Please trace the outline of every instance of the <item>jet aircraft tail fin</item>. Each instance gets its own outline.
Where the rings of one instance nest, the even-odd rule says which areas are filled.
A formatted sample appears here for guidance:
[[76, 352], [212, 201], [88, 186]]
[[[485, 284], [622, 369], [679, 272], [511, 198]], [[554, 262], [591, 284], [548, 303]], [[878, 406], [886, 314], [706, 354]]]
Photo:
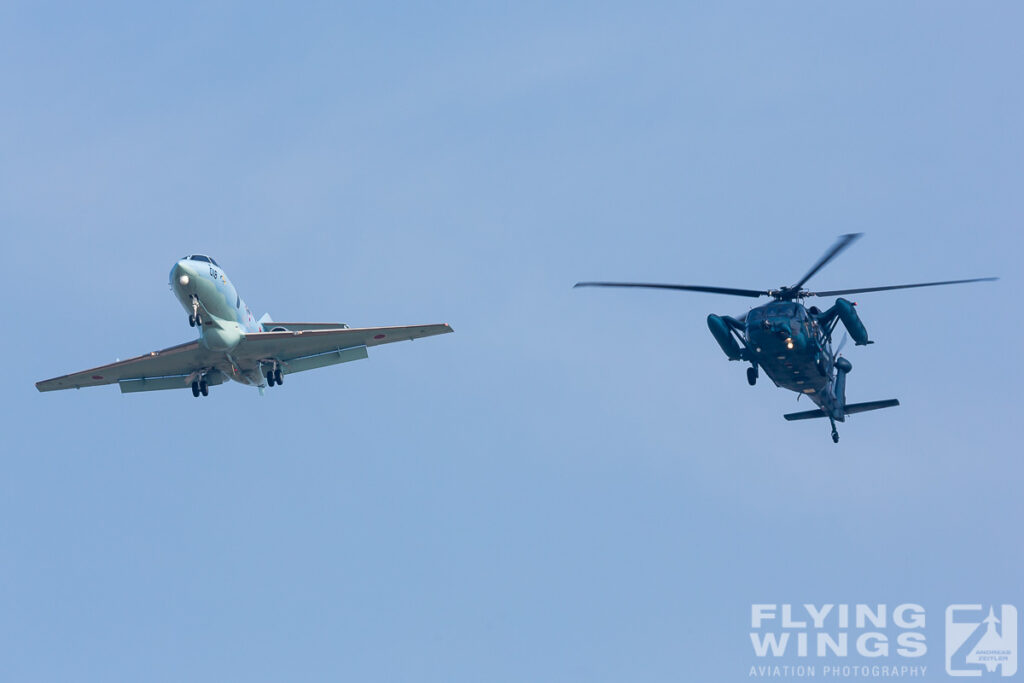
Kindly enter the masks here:
[[[886, 408], [900, 405], [898, 399], [883, 400], [849, 404], [844, 407], [844, 411], [845, 415], [853, 414]], [[794, 413], [784, 414], [784, 418], [788, 421], [800, 420], [827, 417], [827, 413], [820, 409]]]

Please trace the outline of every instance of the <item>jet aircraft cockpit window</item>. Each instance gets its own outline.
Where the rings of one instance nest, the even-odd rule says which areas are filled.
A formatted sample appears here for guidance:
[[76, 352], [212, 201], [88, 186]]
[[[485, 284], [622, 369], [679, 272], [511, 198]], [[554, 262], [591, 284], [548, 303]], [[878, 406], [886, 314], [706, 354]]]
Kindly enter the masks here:
[[195, 261], [206, 262], [219, 267], [215, 260], [207, 256], [199, 254], [195, 254], [188, 257], [191, 260]]

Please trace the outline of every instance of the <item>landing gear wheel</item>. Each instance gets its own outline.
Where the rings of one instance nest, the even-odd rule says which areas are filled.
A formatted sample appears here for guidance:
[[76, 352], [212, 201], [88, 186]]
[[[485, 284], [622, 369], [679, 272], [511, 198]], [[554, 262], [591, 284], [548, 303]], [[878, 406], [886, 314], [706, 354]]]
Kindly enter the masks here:
[[839, 441], [839, 436], [838, 432], [834, 429], [832, 432], [832, 439], [834, 443], [838, 443]]
[[266, 373], [267, 387], [273, 387], [275, 383], [275, 374], [273, 371], [269, 371]]
[[196, 325], [196, 319], [195, 315], [191, 314], [190, 313], [188, 318], [190, 327], [195, 327]]
[[192, 393], [194, 397], [198, 397], [200, 394], [200, 387], [198, 381], [193, 381], [191, 387]]
[[199, 390], [204, 397], [209, 395], [209, 388], [206, 380], [201, 380], [199, 383]]
[[275, 381], [277, 385], [283, 385], [283, 378], [281, 370], [278, 367], [273, 373]]
[[749, 385], [754, 386], [757, 380], [758, 374], [756, 367], [747, 368], [747, 380]]

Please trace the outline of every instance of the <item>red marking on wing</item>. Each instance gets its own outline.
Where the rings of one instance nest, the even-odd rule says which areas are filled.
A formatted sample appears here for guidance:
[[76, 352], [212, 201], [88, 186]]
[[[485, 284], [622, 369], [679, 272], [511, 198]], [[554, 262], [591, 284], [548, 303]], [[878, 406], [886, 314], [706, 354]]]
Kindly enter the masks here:
[[378, 334], [374, 336], [374, 339], [378, 339], [377, 340], [385, 338], [385, 335], [383, 334]]
[[103, 376], [99, 375], [93, 375], [92, 378], [94, 380], [102, 380], [103, 378]]

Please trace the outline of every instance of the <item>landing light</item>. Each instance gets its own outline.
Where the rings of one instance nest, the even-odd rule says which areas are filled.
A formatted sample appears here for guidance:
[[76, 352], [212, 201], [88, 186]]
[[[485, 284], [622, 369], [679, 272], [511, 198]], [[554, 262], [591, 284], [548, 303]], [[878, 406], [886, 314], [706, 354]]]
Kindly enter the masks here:
[[787, 338], [786, 341], [786, 345], [787, 349], [791, 349], [790, 350], [794, 348], [794, 344], [792, 338]]
[[187, 286], [189, 282], [189, 276], [186, 274], [184, 274], [179, 277], [179, 283], [183, 286]]

